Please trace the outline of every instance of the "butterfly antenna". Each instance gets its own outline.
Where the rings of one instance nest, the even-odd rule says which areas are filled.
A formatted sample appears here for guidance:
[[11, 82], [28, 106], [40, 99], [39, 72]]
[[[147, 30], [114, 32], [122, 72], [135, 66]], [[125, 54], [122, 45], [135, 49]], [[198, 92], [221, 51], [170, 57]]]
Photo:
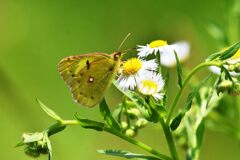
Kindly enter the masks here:
[[119, 52], [122, 46], [129, 37], [131, 34], [132, 33], [128, 33], [125, 37], [121, 43], [118, 48], [118, 50]]

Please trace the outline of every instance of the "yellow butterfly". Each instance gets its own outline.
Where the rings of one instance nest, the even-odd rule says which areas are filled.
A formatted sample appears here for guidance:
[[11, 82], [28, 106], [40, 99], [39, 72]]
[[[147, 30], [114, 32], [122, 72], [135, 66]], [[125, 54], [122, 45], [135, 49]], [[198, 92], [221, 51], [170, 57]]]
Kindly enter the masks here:
[[116, 74], [120, 66], [121, 52], [116, 52], [110, 55], [105, 53], [99, 52], [83, 54], [80, 55], [67, 57], [61, 60], [58, 65], [58, 69], [63, 79], [70, 89], [74, 98], [76, 102], [84, 106], [92, 107], [99, 103], [102, 99], [106, 90], [107, 90]]

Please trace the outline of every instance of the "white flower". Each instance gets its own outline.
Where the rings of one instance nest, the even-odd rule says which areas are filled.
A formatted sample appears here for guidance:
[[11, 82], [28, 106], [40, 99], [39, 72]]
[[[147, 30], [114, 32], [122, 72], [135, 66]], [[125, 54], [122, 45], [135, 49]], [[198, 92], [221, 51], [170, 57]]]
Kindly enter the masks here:
[[137, 82], [141, 76], [144, 76], [144, 73], [147, 71], [152, 71], [156, 70], [158, 66], [155, 60], [151, 60], [147, 61], [136, 58], [130, 58], [124, 63], [123, 64], [120, 70], [120, 75], [117, 81], [119, 85], [119, 87], [126, 90], [127, 89], [135, 90], [133, 89], [137, 86]]
[[163, 90], [164, 86], [164, 81], [161, 75], [155, 72], [147, 72], [146, 71], [145, 76], [140, 77], [137, 85], [139, 92], [143, 94], [144, 95], [149, 95], [153, 96], [156, 100], [161, 100], [163, 98], [163, 94], [160, 92]]
[[[235, 63], [239, 63], [240, 61], [240, 49], [237, 50], [237, 51], [233, 56], [226, 60], [227, 63], [230, 64], [234, 65]], [[211, 71], [216, 74], [220, 75], [221, 71], [222, 70], [218, 67], [214, 66], [211, 66], [209, 67], [210, 71]], [[234, 77], [239, 76], [240, 76], [240, 73], [238, 73], [234, 71], [231, 71], [229, 72], [231, 76], [236, 76]], [[222, 65], [227, 69], [230, 67], [227, 65]], [[223, 49], [225, 50], [228, 48]]]
[[174, 49], [175, 50], [178, 56], [180, 62], [182, 62], [188, 58], [189, 54], [190, 47], [188, 43], [184, 41], [180, 41], [170, 45], [168, 45], [166, 41], [160, 40], [155, 40], [145, 46], [138, 46], [137, 51], [139, 51], [138, 56], [141, 57], [145, 57], [149, 55], [154, 53], [155, 54], [159, 52], [161, 57], [161, 63], [163, 66], [170, 67], [176, 66], [176, 61], [174, 53]]

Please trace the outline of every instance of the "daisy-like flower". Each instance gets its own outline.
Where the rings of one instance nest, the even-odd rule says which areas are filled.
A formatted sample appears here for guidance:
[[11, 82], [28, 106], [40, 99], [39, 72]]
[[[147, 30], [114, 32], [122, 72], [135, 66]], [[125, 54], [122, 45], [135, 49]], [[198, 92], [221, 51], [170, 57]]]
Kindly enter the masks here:
[[[240, 63], [240, 49], [237, 50], [237, 51], [233, 56], [226, 60], [226, 62], [230, 65], [225, 65], [223, 66], [227, 69], [230, 69], [230, 67], [228, 66], [233, 65], [237, 63]], [[221, 69], [220, 68], [215, 66], [212, 66], [208, 68], [214, 73], [219, 75], [221, 73]], [[238, 73], [234, 71], [231, 71], [229, 72], [231, 76], [240, 76], [240, 73]], [[223, 49], [225, 50], [228, 48]]]
[[149, 95], [153, 96], [156, 100], [161, 100], [163, 97], [163, 93], [161, 93], [164, 87], [164, 81], [161, 75], [155, 72], [146, 72], [145, 75], [140, 78], [137, 85], [139, 92], [143, 94], [144, 95]]
[[161, 58], [161, 64], [164, 66], [168, 67], [172, 67], [176, 66], [176, 61], [174, 53], [174, 49], [175, 50], [178, 56], [180, 62], [182, 62], [188, 58], [189, 54], [190, 47], [188, 43], [184, 41], [180, 41], [170, 45], [167, 44], [167, 41], [161, 40], [155, 40], [145, 46], [138, 45], [137, 51], [139, 51], [138, 56], [141, 57], [145, 57], [151, 54], [155, 54], [156, 55], [159, 51]]
[[158, 67], [156, 62], [155, 60], [151, 60], [147, 61], [136, 58], [131, 58], [124, 62], [120, 70], [120, 75], [117, 81], [119, 85], [119, 87], [125, 90], [128, 89], [134, 90], [138, 81], [140, 77], [144, 76], [144, 73], [147, 71], [155, 71], [157, 68]]

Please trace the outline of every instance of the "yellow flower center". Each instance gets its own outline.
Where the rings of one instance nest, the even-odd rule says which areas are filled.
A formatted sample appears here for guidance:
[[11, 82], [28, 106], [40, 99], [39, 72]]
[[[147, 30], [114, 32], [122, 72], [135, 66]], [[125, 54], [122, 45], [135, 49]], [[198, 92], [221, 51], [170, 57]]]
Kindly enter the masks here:
[[123, 75], [127, 76], [129, 75], [133, 75], [137, 73], [138, 73], [138, 71], [142, 68], [142, 64], [141, 60], [140, 60], [137, 58], [130, 58], [132, 59], [128, 59], [123, 65], [122, 70]]
[[161, 47], [167, 45], [167, 41], [161, 40], [154, 40], [156, 41], [152, 41], [149, 45], [150, 49], [151, 48]]
[[144, 80], [142, 81], [143, 87], [144, 88], [148, 88], [148, 91], [144, 94], [151, 95], [157, 92], [158, 86], [154, 81], [150, 80]]
[[240, 49], [238, 49], [236, 53], [229, 59], [233, 60], [237, 60], [240, 59]]

